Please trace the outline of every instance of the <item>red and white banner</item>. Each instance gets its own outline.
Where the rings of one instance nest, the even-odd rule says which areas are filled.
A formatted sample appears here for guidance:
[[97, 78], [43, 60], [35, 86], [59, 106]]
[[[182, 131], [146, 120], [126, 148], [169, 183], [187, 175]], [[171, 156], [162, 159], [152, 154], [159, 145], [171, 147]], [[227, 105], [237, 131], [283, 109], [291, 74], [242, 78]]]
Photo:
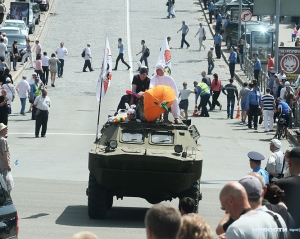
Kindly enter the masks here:
[[157, 64], [163, 64], [165, 69], [165, 75], [171, 75], [171, 53], [167, 39], [168, 38], [165, 38], [162, 46], [160, 52], [157, 62]]

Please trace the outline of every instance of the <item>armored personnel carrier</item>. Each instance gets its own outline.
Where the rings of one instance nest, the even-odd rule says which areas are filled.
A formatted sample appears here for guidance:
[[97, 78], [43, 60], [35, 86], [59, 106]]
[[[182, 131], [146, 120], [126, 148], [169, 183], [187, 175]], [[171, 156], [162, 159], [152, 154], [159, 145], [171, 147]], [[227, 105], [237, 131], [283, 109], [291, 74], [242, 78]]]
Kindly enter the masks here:
[[202, 154], [197, 141], [200, 135], [197, 129], [194, 125], [188, 126], [184, 124], [147, 123], [127, 122], [107, 122], [103, 127], [101, 131], [102, 135], [92, 146], [89, 154], [89, 181], [87, 190], [88, 202], [88, 211], [89, 217], [94, 219], [105, 218], [109, 209], [112, 207], [114, 195], [118, 199], [123, 199], [123, 197], [140, 197], [145, 199], [150, 203], [155, 204], [167, 200], [171, 200], [175, 198], [192, 197], [196, 202], [196, 212], [198, 208], [198, 203], [202, 196], [200, 192], [200, 180], [202, 172]]

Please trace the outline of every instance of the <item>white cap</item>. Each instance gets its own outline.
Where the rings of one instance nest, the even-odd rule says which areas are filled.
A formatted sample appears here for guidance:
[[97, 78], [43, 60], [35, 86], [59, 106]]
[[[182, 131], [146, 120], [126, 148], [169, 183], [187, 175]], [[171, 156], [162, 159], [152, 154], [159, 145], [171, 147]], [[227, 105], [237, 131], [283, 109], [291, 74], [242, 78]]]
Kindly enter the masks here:
[[272, 139], [271, 142], [277, 149], [280, 149], [282, 145], [280, 141], [277, 139]]

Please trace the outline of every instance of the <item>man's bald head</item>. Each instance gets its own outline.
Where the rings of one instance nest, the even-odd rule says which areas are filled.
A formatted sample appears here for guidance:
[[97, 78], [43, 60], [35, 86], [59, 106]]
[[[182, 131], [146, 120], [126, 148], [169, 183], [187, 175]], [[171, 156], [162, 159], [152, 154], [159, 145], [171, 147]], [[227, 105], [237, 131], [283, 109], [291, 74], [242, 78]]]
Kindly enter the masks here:
[[235, 198], [242, 197], [244, 193], [245, 195], [246, 193], [246, 192], [244, 188], [240, 183], [232, 181], [226, 184], [221, 191], [220, 196], [221, 197], [227, 197], [229, 196]]
[[87, 231], [83, 231], [83, 232], [76, 233], [72, 238], [73, 239], [99, 239], [96, 235], [92, 233]]

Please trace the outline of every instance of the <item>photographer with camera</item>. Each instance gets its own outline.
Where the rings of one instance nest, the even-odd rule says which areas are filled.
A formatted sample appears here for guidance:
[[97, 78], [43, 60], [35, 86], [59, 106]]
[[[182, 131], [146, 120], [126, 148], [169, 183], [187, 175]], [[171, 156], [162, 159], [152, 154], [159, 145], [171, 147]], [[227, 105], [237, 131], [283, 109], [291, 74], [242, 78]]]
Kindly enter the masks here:
[[277, 139], [272, 139], [270, 143], [270, 151], [272, 152], [268, 159], [265, 170], [269, 173], [269, 181], [271, 181], [273, 177], [278, 178], [282, 178], [284, 174], [284, 155], [282, 151], [280, 150], [282, 145], [280, 141]]

